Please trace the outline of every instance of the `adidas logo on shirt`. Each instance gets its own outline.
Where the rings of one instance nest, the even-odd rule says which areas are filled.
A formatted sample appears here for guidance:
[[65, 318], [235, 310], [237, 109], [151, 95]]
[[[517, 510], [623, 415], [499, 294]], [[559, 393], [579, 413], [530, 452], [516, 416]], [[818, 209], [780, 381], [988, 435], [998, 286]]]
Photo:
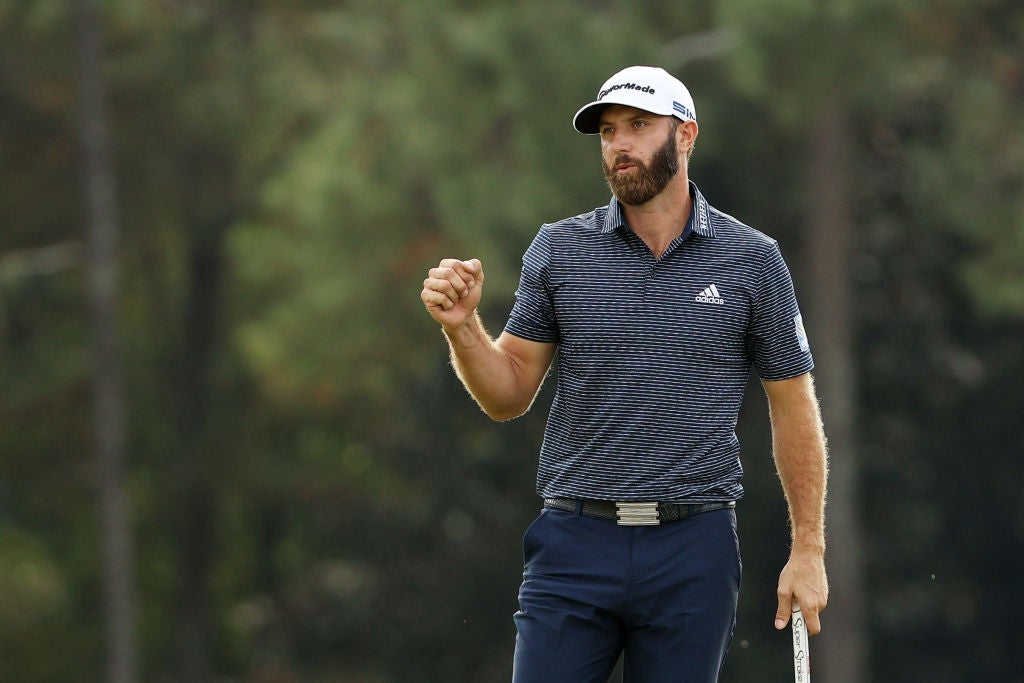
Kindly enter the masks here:
[[694, 297], [695, 302], [702, 303], [709, 303], [713, 304], [722, 305], [726, 302], [721, 296], [715, 284], [712, 284]]

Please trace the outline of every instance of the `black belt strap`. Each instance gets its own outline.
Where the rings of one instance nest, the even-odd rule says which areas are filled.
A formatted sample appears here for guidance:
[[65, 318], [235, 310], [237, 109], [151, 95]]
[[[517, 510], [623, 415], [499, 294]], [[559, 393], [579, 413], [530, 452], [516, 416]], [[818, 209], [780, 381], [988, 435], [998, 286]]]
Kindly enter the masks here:
[[[662, 522], [678, 521], [705, 512], [736, 507], [736, 501], [686, 504], [657, 503], [658, 520]], [[582, 499], [582, 514], [593, 517], [617, 521], [619, 509], [616, 502], [593, 499]], [[570, 498], [544, 498], [544, 507], [571, 512], [575, 512], [578, 500]]]

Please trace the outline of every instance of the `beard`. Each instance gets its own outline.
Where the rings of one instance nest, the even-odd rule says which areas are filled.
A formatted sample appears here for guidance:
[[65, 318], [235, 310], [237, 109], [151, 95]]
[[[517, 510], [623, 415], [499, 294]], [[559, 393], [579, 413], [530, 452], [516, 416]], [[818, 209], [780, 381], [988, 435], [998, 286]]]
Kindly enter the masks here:
[[[602, 166], [607, 183], [612, 192], [621, 203], [634, 206], [641, 205], [649, 201], [662, 191], [677, 173], [679, 169], [679, 161], [674, 128], [664, 144], [653, 154], [649, 166], [636, 158], [626, 155], [617, 156], [610, 168], [602, 159]], [[622, 163], [636, 164], [637, 171], [626, 175], [620, 175], [613, 170], [615, 166]]]

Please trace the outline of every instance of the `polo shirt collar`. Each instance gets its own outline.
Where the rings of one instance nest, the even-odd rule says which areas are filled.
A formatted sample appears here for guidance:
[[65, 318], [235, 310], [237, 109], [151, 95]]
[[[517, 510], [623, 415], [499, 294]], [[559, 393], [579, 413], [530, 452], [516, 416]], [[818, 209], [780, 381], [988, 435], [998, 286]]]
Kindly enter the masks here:
[[[693, 181], [689, 181], [690, 192], [693, 200], [691, 214], [683, 234], [687, 236], [692, 232], [702, 236], [711, 238], [715, 237], [715, 231], [710, 219], [709, 205], [706, 200]], [[602, 228], [602, 233], [610, 233], [620, 227], [628, 228], [622, 207], [617, 198], [613, 196], [609, 203]]]

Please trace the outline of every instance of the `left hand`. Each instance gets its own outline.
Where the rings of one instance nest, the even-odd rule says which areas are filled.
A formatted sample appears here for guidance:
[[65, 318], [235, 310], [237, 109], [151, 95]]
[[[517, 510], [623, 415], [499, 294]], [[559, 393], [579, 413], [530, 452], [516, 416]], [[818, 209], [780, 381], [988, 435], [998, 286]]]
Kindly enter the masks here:
[[823, 557], [821, 553], [814, 551], [800, 551], [794, 549], [780, 575], [777, 593], [778, 599], [778, 608], [775, 619], [775, 627], [780, 630], [786, 627], [792, 614], [792, 605], [795, 600], [799, 604], [810, 635], [816, 635], [821, 629], [819, 614], [826, 606], [829, 592]]

